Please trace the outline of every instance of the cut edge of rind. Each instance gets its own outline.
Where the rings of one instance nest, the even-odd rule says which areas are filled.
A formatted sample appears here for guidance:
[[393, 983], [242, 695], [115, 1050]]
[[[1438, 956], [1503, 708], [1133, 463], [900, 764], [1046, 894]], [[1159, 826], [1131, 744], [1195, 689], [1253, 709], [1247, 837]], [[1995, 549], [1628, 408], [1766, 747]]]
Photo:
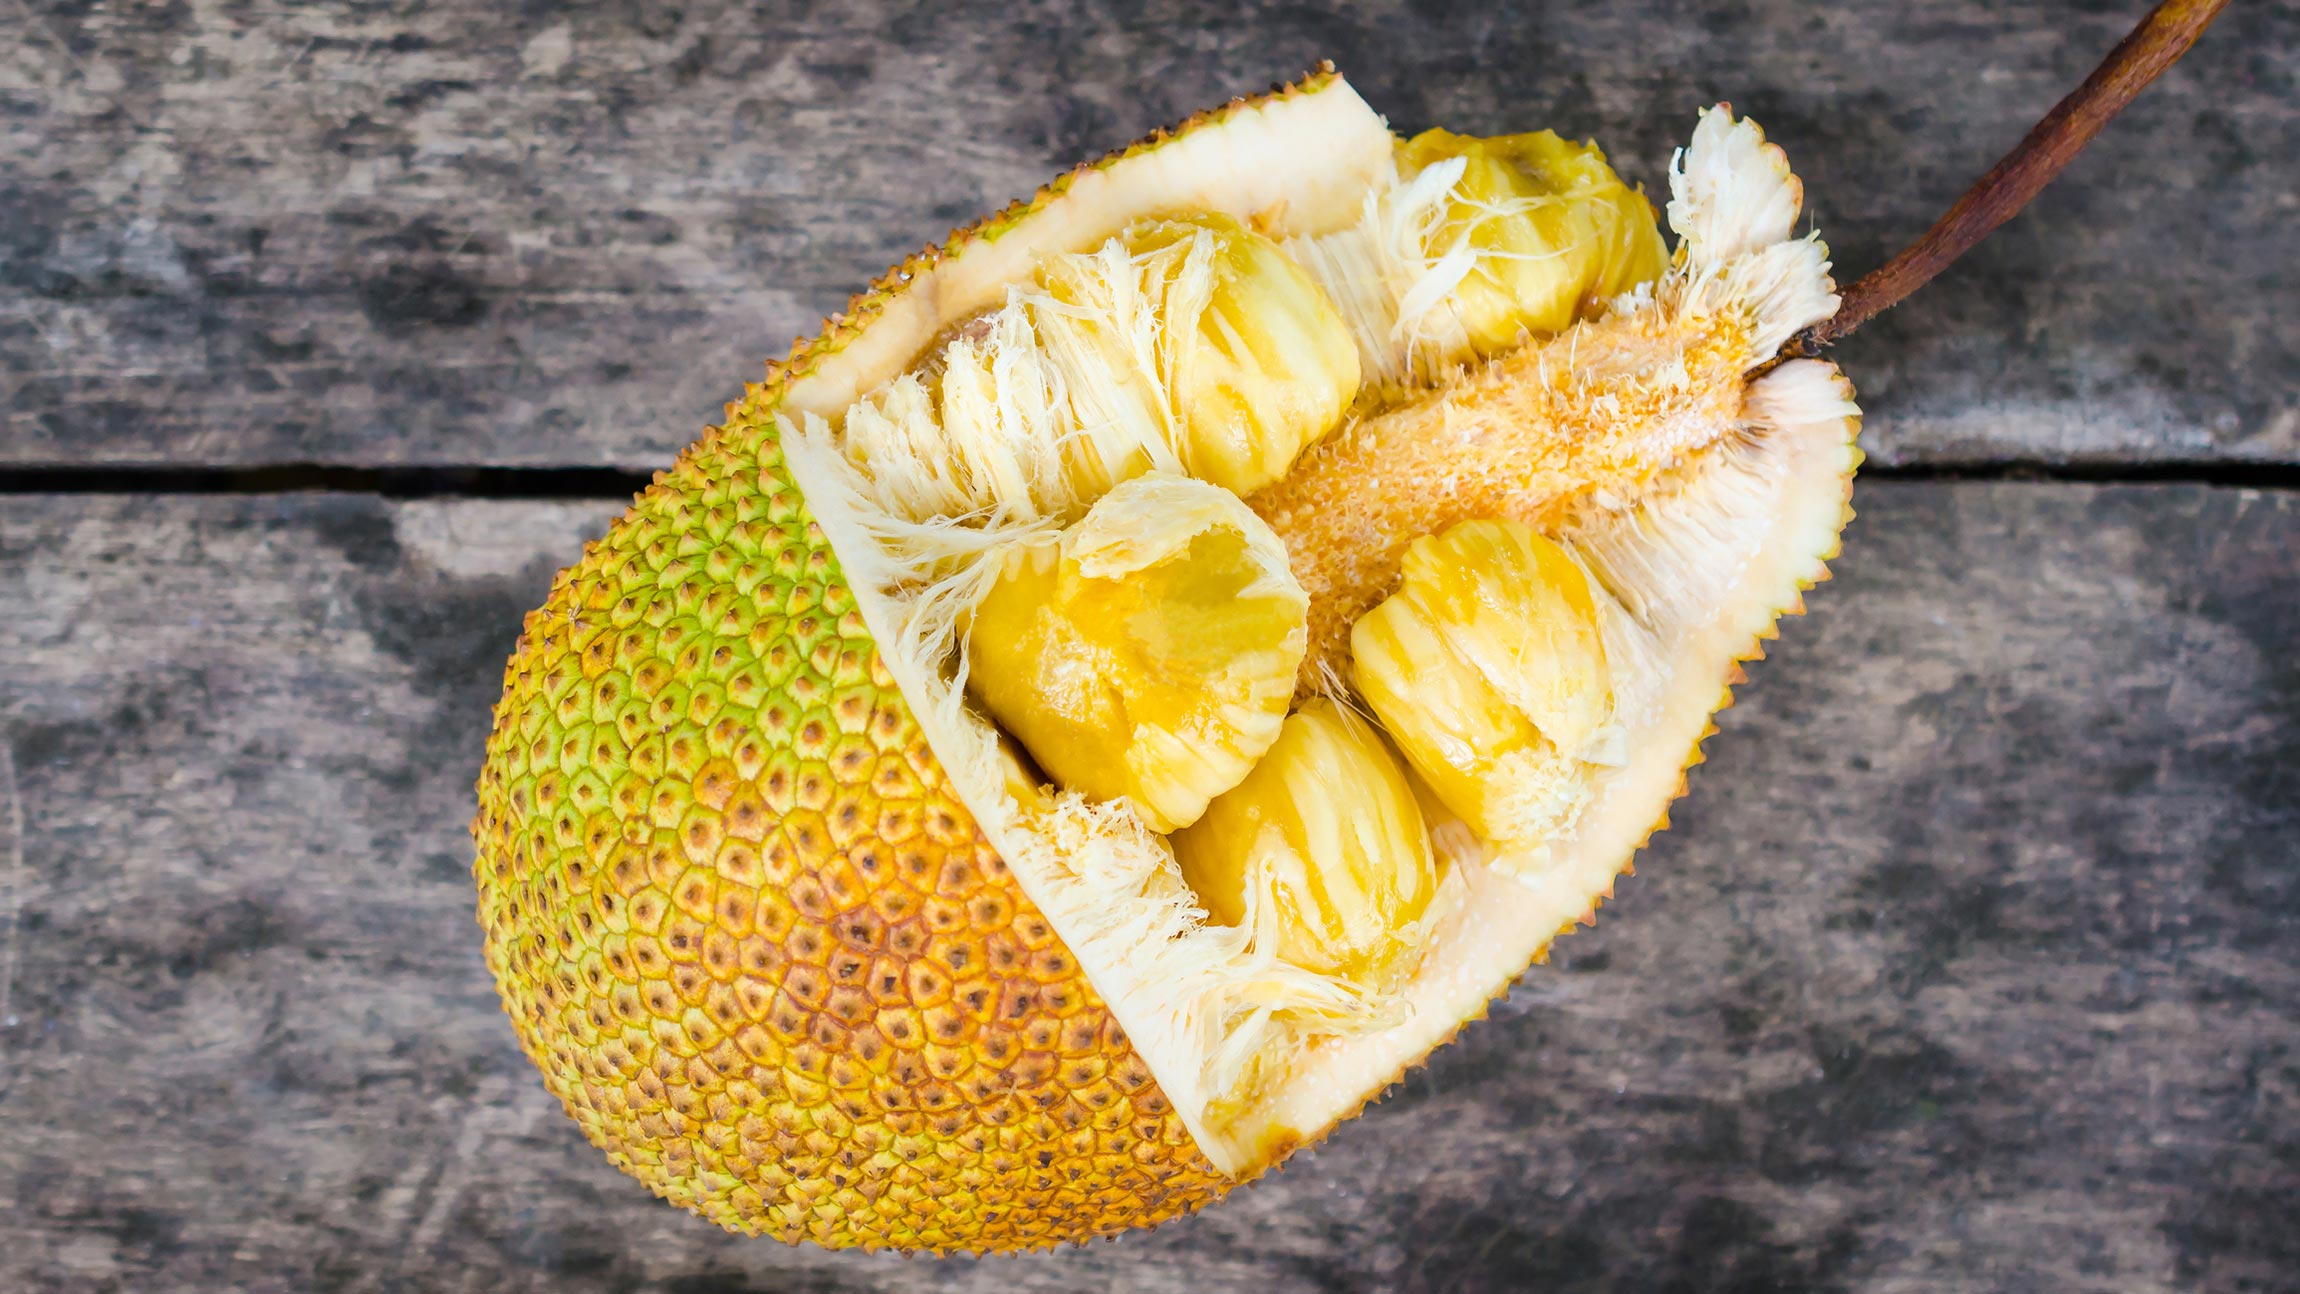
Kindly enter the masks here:
[[[792, 391], [856, 341], [909, 291], [913, 280], [954, 261], [974, 247], [992, 243], [1034, 215], [1058, 202], [1085, 178], [1270, 105], [1300, 99], [1337, 86], [1355, 99], [1355, 92], [1330, 61], [1324, 61], [1295, 80], [1277, 83], [1261, 94], [1236, 97], [1222, 105], [1197, 112], [1174, 125], [1158, 129], [1093, 160], [1076, 165], [1030, 194], [975, 222], [954, 228], [941, 243], [930, 245], [893, 266], [824, 319], [820, 332], [794, 338], [791, 350], [780, 360], [768, 361], [763, 379], [746, 385], [742, 403], [763, 412], [781, 408]], [[718, 434], [722, 427], [705, 427], [705, 438]]]

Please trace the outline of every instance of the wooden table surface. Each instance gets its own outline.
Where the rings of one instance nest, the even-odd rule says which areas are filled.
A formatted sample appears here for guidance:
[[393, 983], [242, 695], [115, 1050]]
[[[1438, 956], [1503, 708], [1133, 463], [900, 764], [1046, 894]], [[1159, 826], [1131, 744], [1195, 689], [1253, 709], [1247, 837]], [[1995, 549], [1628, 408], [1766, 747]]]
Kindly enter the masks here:
[[1919, 298], [1841, 349], [1868, 409], [1866, 469], [1838, 574], [1753, 675], [1674, 818], [1601, 920], [1385, 1102], [1271, 1179], [1159, 1232], [1033, 1258], [941, 1261], [846, 1255], [733, 1237], [656, 1202], [583, 1142], [518, 1052], [480, 960], [465, 821], [501, 660], [553, 571], [770, 356], [884, 264], [1073, 162], [1330, 56], [1397, 127], [1590, 134], [1651, 187], [1701, 104], [1728, 97], [1788, 148], [1842, 271], [1864, 270], [1917, 231], [2118, 38], [2139, 0], [2004, 7], [1968, 0], [1590, 6], [1007, 3], [956, 7], [346, 0], [306, 5], [5, 0], [0, 33], [0, 1290], [1140, 1290], [2300, 1290], [2300, 6], [2244, 0], [2030, 211]]

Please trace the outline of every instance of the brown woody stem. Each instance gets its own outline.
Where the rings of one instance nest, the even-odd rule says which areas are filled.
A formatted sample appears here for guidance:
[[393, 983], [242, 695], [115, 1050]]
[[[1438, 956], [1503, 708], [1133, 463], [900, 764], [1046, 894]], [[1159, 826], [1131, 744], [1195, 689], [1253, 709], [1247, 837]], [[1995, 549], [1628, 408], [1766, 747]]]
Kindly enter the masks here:
[[2057, 175], [2114, 116], [2189, 49], [2229, 0], [2164, 0], [2109, 55], [2079, 88], [2058, 103], [2011, 152], [1984, 175], [1923, 235], [1884, 266], [1864, 276], [1844, 292], [1836, 314], [1798, 334], [1782, 349], [1783, 356], [1810, 356], [1910, 295], [2020, 210]]

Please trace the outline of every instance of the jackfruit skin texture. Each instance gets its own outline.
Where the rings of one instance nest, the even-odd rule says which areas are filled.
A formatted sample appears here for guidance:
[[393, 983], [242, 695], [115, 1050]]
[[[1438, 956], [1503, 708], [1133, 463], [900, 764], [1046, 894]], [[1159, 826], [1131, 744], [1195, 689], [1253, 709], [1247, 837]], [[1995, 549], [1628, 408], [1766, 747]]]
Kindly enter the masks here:
[[1151, 1224], [1196, 1209], [1226, 1189], [1070, 953], [956, 800], [784, 465], [762, 390], [654, 484], [530, 615], [508, 667], [478, 793], [476, 876], [486, 956], [523, 1047], [589, 1139], [663, 1198], [737, 1231], [841, 1247], [997, 1251], [1039, 1248]]

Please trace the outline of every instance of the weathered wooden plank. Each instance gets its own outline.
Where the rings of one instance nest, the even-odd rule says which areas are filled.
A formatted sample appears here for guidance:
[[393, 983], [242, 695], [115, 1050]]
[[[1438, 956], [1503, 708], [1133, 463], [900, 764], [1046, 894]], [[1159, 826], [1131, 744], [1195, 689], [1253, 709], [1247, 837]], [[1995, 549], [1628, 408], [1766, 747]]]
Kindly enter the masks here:
[[606, 509], [591, 505], [385, 502], [359, 497], [10, 500], [0, 526], [0, 1056], [0, 1288], [55, 1290], [1271, 1290], [1758, 1289], [2293, 1290], [2300, 1192], [2300, 497], [2187, 487], [1896, 485], [1865, 488], [1839, 576], [1755, 674], [1677, 819], [1601, 918], [1397, 1095], [1278, 1176], [1159, 1233], [1032, 1260], [905, 1262], [737, 1240], [655, 1202], [580, 1141], [518, 1053], [478, 958], [464, 825], [489, 705], [520, 614]]
[[[1789, 149], [1846, 271], [1869, 268], [1914, 234], [2106, 51], [2142, 4], [2005, 7], [1968, 0], [1751, 1], [1688, 15], [1662, 6], [1094, 5], [965, 5], [930, 14], [899, 4], [508, 6], [476, 0], [260, 6], [229, 0], [137, 7], [18, 0], [0, 59], [0, 463], [661, 463], [774, 355], [888, 263], [1076, 162], [1186, 113], [1334, 58], [1398, 126], [1496, 131], [1549, 127], [1602, 138], [1629, 176], [1656, 187], [1697, 106], [1724, 97], [1758, 116]], [[1883, 462], [2027, 459], [2300, 460], [2300, 339], [2290, 158], [2300, 154], [2300, 6], [2244, 3], [2034, 208], [1919, 300], [1844, 349], [1871, 407], [1870, 450]]]

